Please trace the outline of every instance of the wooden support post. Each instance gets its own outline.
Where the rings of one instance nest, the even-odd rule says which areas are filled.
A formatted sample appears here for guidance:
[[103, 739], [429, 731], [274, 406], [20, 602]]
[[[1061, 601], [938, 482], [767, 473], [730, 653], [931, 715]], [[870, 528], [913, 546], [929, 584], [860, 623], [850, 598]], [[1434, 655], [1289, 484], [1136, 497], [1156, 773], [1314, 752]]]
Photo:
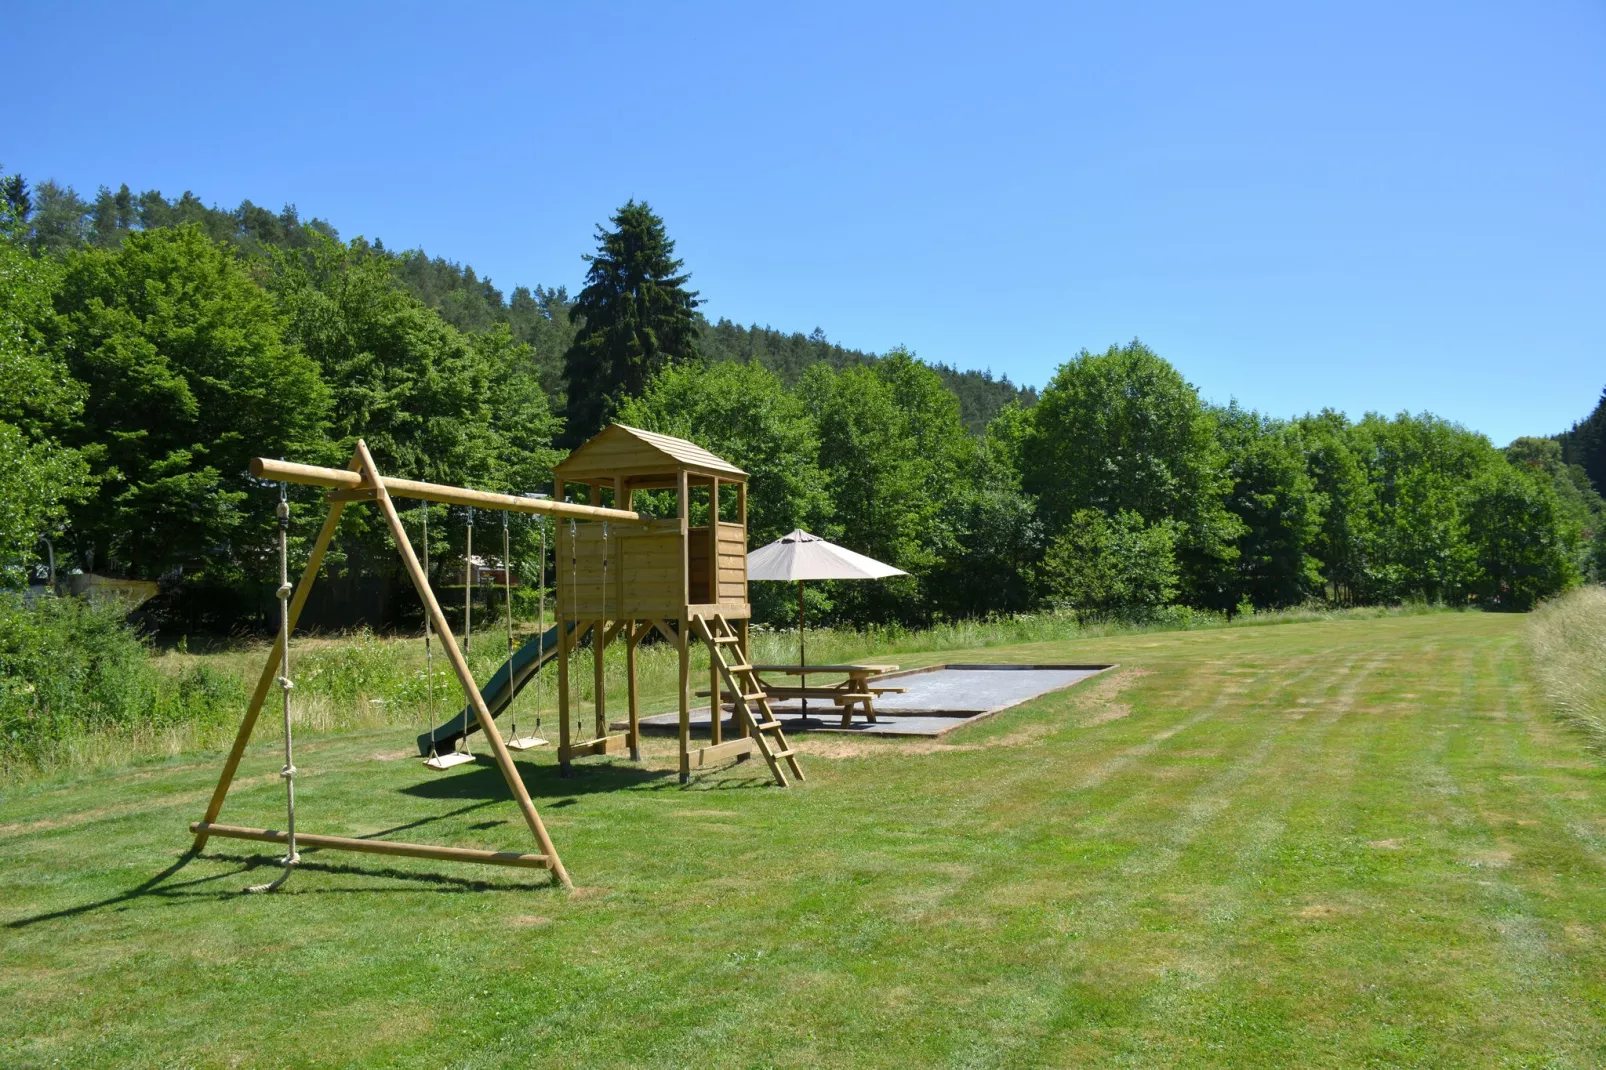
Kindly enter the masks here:
[[[678, 621], [677, 645], [678, 653], [679, 757], [680, 781], [683, 785], [689, 782], [690, 770], [689, 757], [690, 709], [689, 648], [691, 625], [682, 607]], [[690, 559], [689, 554], [689, 485], [686, 469], [679, 469], [677, 477], [678, 511], [680, 541], [681, 601], [683, 607], [689, 602]]]
[[605, 692], [605, 652], [608, 640], [607, 620], [598, 620], [593, 630], [592, 638], [593, 648], [593, 672], [595, 737], [606, 736], [608, 729], [605, 710], [606, 705]]
[[[571, 736], [570, 718], [571, 707], [570, 659], [577, 637], [565, 625], [565, 599], [559, 597], [557, 611], [557, 622], [559, 629], [558, 665], [559, 755], [560, 776], [567, 777], [571, 775], [571, 764], [567, 757]], [[559, 548], [563, 546], [563, 536], [560, 529]], [[565, 589], [560, 582], [556, 588], [561, 592]]]
[[376, 501], [384, 515], [407, 570], [441, 639], [441, 644], [474, 710], [482, 731], [492, 750], [494, 758], [528, 825], [549, 862], [554, 875], [565, 888], [572, 889], [573, 885], [503, 741], [464, 656], [452, 636], [444, 614], [434, 596], [366, 444], [359, 438], [356, 449], [361, 459], [363, 472], [376, 490]]
[[[749, 619], [743, 618], [736, 623], [736, 629], [740, 640], [738, 648], [741, 652], [739, 656], [743, 661], [749, 664], [754, 663], [750, 643]], [[738, 716], [734, 722], [736, 726], [738, 737], [750, 737], [752, 733], [750, 728], [746, 721]], [[738, 762], [749, 760], [751, 755], [750, 751], [739, 755]]]
[[689, 662], [691, 627], [690, 620], [683, 616], [679, 620], [679, 632], [677, 638], [679, 659], [678, 692], [679, 714], [679, 749], [680, 783], [685, 784], [690, 780], [690, 666]]
[[[215, 821], [220, 812], [267, 695], [278, 674], [281, 655], [281, 644], [275, 643], [270, 648], [269, 655], [235, 738], [202, 821], [205, 826]], [[289, 628], [293, 632], [345, 507], [344, 501], [334, 501], [330, 508], [293, 595], [289, 609]], [[192, 850], [197, 853], [204, 849], [209, 833], [203, 829], [196, 833]], [[354, 471], [360, 464], [360, 459], [354, 455], [350, 466]]]
[[[709, 503], [709, 589], [707, 601], [711, 604], [717, 604], [720, 600], [719, 593], [719, 479], [715, 477], [710, 480]], [[720, 692], [721, 681], [718, 662], [710, 653], [710, 741], [713, 746], [722, 743], [721, 697]]]
[[627, 637], [626, 663], [628, 719], [627, 739], [631, 760], [640, 762], [641, 758], [639, 723], [639, 692], [637, 672], [637, 646], [651, 630], [652, 625], [646, 622], [638, 629], [636, 620], [629, 621], [630, 632]]

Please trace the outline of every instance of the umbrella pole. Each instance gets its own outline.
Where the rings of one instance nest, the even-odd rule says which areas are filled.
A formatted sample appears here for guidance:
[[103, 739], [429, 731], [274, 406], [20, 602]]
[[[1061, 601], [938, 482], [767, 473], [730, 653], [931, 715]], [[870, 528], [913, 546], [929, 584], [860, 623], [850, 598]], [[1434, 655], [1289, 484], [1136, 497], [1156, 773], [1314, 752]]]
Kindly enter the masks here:
[[[799, 632], [800, 655], [799, 664], [806, 669], [805, 620], [804, 584], [800, 579], [798, 586]], [[801, 701], [801, 712], [800, 725], [806, 725], [808, 720], [807, 699], [805, 694]], [[806, 675], [800, 675], [800, 685], [806, 689]]]

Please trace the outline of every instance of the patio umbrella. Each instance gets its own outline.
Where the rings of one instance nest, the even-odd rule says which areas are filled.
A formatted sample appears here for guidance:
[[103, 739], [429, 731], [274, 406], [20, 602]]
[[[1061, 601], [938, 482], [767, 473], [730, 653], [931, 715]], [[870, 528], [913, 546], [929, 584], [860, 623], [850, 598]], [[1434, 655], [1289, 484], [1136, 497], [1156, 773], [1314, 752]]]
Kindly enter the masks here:
[[[806, 648], [804, 638], [804, 583], [809, 580], [844, 579], [875, 579], [908, 574], [901, 570], [834, 544], [800, 529], [795, 530], [748, 555], [748, 579], [752, 580], [797, 582], [798, 588], [799, 636], [799, 665], [806, 667]], [[803, 721], [807, 720], [806, 698], [803, 702]], [[800, 678], [806, 687], [806, 676]]]

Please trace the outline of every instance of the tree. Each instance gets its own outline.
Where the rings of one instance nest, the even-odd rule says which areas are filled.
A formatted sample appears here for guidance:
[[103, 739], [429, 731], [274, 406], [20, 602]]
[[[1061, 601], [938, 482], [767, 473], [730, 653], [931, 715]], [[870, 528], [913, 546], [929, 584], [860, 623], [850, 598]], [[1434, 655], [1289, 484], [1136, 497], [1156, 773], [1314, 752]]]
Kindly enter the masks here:
[[[477, 336], [458, 331], [404, 289], [392, 273], [388, 258], [356, 242], [349, 245], [321, 236], [312, 246], [274, 256], [268, 285], [286, 320], [286, 338], [312, 359], [332, 392], [331, 414], [321, 455], [330, 463], [343, 464], [362, 437], [383, 472], [408, 478], [510, 492], [532, 491], [548, 481], [558, 454], [550, 445], [558, 426], [538, 385], [532, 348], [515, 340], [505, 324]], [[346, 560], [399, 584], [402, 575], [382, 521], [371, 512], [344, 520], [337, 561]], [[445, 524], [446, 508], [434, 507], [431, 540], [437, 560], [462, 545], [462, 524]], [[513, 531], [516, 557], [533, 557], [533, 529], [526, 525]]]
[[87, 563], [154, 579], [177, 565], [191, 571], [214, 565], [227, 570], [242, 558], [235, 541], [266, 543], [273, 508], [264, 495], [247, 493], [246, 463], [252, 455], [305, 456], [317, 450], [329, 397], [315, 364], [282, 337], [283, 324], [270, 299], [232, 255], [194, 227], [129, 234], [117, 250], [87, 250], [70, 257], [56, 299], [55, 342], [73, 376], [88, 387], [82, 419], [66, 437], [68, 445], [83, 449], [101, 483], [97, 495], [72, 512], [72, 534]]
[[590, 264], [585, 285], [572, 312], [584, 322], [565, 356], [567, 443], [577, 445], [596, 433], [612, 418], [625, 398], [642, 393], [653, 376], [666, 366], [692, 361], [696, 356], [696, 292], [684, 288], [690, 275], [678, 274], [684, 262], [674, 258], [674, 242], [667, 237], [662, 219], [653, 213], [648, 205], [631, 200], [610, 219], [616, 229], [607, 231], [598, 226], [598, 252], [585, 258]]
[[1577, 583], [1578, 527], [1566, 517], [1549, 479], [1500, 462], [1488, 466], [1466, 488], [1466, 530], [1471, 566], [1467, 587], [1486, 606], [1527, 611], [1537, 602]]
[[1464, 488], [1494, 462], [1504, 463], [1485, 437], [1437, 417], [1404, 413], [1390, 419], [1369, 413], [1357, 427], [1371, 447], [1367, 457], [1368, 480], [1373, 489], [1367, 525], [1371, 530], [1367, 555], [1367, 581], [1373, 600], [1388, 601], [1416, 598], [1432, 601], [1455, 601], [1465, 592], [1470, 570], [1474, 567], [1465, 534]]
[[1312, 553], [1320, 534], [1325, 498], [1313, 485], [1296, 432], [1287, 425], [1231, 405], [1215, 414], [1232, 486], [1225, 504], [1241, 523], [1233, 587], [1217, 608], [1227, 609], [1247, 599], [1258, 608], [1283, 607], [1299, 604], [1318, 593], [1322, 585], [1318, 560]]
[[57, 436], [72, 425], [83, 408], [83, 389], [45, 344], [54, 315], [52, 296], [61, 276], [54, 263], [35, 259], [9, 240], [0, 238], [0, 382], [6, 385], [0, 393], [0, 586], [14, 585], [21, 579], [20, 564], [35, 556], [40, 538], [57, 534], [65, 520], [69, 504], [82, 500], [90, 490], [88, 468], [81, 454], [58, 443]]
[[1176, 526], [1170, 519], [1148, 524], [1136, 511], [1122, 509], [1110, 516], [1096, 509], [1085, 509], [1075, 512], [1047, 548], [1042, 567], [1043, 581], [1050, 592], [1083, 614], [1151, 608], [1169, 603], [1177, 593], [1178, 571], [1174, 553]]
[[1596, 488], [1606, 486], [1606, 391], [1602, 391], [1601, 397], [1590, 414], [1557, 437], [1561, 444], [1565, 463], [1580, 465]]
[[1095, 355], [1085, 351], [1059, 369], [1031, 412], [1030, 430], [1022, 449], [1023, 487], [1040, 498], [1042, 519], [1051, 537], [1058, 534], [1080, 510], [1092, 508], [1111, 516], [1129, 509], [1150, 525], [1168, 518], [1177, 521], [1176, 543], [1184, 596], [1197, 604], [1219, 605], [1233, 581], [1232, 565], [1242, 524], [1224, 506], [1231, 483], [1212, 417], [1199, 400], [1196, 390], [1167, 362], [1138, 341]]
[[1313, 490], [1322, 500], [1321, 522], [1311, 544], [1311, 554], [1320, 562], [1321, 576], [1328, 597], [1339, 604], [1354, 605], [1369, 599], [1368, 552], [1373, 543], [1373, 492], [1366, 465], [1373, 448], [1366, 430], [1354, 427], [1343, 414], [1327, 408], [1317, 415], [1307, 415], [1294, 422], [1292, 433], [1296, 435]]
[[666, 368], [639, 398], [627, 399], [618, 416], [623, 423], [692, 440], [748, 472], [749, 539], [755, 545], [768, 542], [797, 527], [815, 528], [830, 512], [824, 476], [818, 465], [819, 439], [812, 416], [801, 400], [786, 389], [775, 374], [756, 364], [719, 363]]

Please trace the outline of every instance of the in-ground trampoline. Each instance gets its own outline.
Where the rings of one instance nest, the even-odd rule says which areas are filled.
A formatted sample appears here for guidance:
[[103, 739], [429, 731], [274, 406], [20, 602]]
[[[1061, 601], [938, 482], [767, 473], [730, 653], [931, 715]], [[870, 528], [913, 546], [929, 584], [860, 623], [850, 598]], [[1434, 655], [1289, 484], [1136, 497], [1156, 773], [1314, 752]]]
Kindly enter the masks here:
[[[876, 678], [872, 684], [905, 688], [904, 693], [876, 697], [877, 723], [870, 724], [856, 711], [850, 728], [841, 727], [841, 711], [828, 701], [810, 700], [807, 721], [803, 721], [801, 700], [773, 701], [772, 708], [789, 733], [801, 731], [867, 735], [935, 737], [1050, 692], [1064, 689], [1117, 666], [1091, 665], [948, 664], [907, 670]], [[678, 713], [670, 712], [640, 719], [643, 731], [662, 733], [678, 732]], [[708, 707], [691, 710], [691, 724], [706, 731], [709, 721]], [[732, 710], [726, 705], [726, 724], [734, 728]]]

